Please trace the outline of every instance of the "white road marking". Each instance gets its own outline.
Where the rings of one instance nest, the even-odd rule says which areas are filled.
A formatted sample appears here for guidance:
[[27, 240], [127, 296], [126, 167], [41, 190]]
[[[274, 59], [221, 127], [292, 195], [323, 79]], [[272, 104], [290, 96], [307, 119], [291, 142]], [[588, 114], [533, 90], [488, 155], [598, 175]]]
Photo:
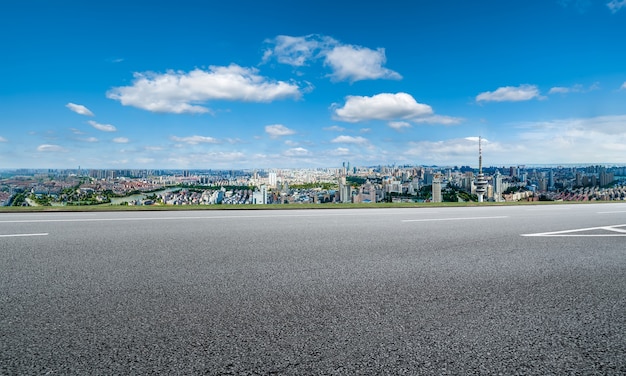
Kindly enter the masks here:
[[[105, 218], [77, 218], [55, 219], [29, 219], [7, 220], [0, 220], [0, 223], [40, 223], [63, 222], [97, 222], [120, 221], [150, 221], [173, 220], [215, 219], [240, 219], [244, 218], [248, 219], [255, 218], [283, 218], [306, 217], [322, 217], [345, 216], [358, 216], [362, 214], [358, 211], [328, 214], [330, 213], [292, 214], [241, 215], [209, 216], [185, 216], [175, 217], [171, 216], [167, 217], [127, 217]], [[375, 215], [398, 215], [399, 212], [380, 212]]]
[[611, 214], [626, 213], [626, 211], [608, 211], [604, 212], [599, 212], [596, 214]]
[[[626, 236], [626, 230], [619, 227], [626, 227], [626, 223], [622, 225], [606, 226], [593, 227], [559, 231], [539, 233], [529, 234], [521, 234], [521, 236], [532, 237], [605, 237]], [[600, 234], [584, 234], [584, 232], [589, 231], [595, 231], [600, 230], [608, 231], [610, 233]]]
[[8, 234], [0, 235], [0, 237], [25, 237], [42, 236], [46, 236], [50, 234], [46, 233], [33, 233], [31, 234]]
[[510, 218], [507, 216], [492, 216], [490, 217], [467, 217], [445, 218], [438, 218], [420, 219], [416, 219], [402, 220], [402, 222], [420, 222], [441, 221], [448, 221], [467, 220], [471, 220], [492, 219], [497, 219]]

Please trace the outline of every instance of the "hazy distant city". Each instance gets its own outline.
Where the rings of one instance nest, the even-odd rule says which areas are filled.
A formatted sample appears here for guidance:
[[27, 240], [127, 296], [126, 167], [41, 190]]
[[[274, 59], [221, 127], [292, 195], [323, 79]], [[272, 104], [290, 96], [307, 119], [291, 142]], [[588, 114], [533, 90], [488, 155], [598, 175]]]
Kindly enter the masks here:
[[[179, 205], [231, 205], [371, 203], [392, 202], [477, 202], [477, 169], [467, 166], [354, 166], [344, 161], [341, 167], [309, 169], [202, 170], [96, 169], [28, 169], [6, 170], [0, 172], [0, 206], [146, 205], [174, 206]], [[517, 165], [483, 168], [485, 186], [484, 201], [497, 202], [536, 201], [614, 201], [626, 199], [626, 165], [605, 166], [599, 165], [538, 167]]]

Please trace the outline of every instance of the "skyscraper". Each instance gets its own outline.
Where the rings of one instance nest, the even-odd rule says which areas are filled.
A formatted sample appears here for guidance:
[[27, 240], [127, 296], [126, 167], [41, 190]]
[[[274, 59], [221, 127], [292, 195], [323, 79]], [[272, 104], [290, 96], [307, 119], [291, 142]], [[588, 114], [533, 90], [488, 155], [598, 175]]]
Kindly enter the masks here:
[[441, 185], [441, 178], [439, 174], [436, 174], [433, 179], [432, 184], [432, 202], [442, 202]]

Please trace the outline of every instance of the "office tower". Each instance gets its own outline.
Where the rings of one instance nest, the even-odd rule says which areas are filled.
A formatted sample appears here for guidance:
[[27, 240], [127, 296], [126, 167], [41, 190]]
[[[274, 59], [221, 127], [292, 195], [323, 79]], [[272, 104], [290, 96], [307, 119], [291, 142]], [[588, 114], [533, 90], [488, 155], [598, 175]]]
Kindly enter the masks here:
[[438, 174], [434, 176], [432, 183], [432, 202], [442, 202], [441, 183], [441, 178]]
[[277, 176], [276, 172], [270, 172], [268, 175], [268, 183], [270, 187], [275, 188], [277, 187]]
[[550, 190], [554, 190], [555, 188], [554, 173], [553, 169], [550, 169], [549, 171], [548, 184], [548, 189]]

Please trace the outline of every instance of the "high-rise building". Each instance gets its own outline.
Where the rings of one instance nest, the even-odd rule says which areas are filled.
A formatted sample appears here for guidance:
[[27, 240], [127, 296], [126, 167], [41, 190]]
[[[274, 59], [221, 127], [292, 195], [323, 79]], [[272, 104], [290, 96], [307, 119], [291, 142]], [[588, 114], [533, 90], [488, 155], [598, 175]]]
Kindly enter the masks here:
[[253, 198], [252, 200], [253, 204], [266, 204], [268, 203], [267, 196], [268, 198], [267, 191], [267, 186], [263, 185], [262, 184], [259, 191], [257, 191], [253, 192]]
[[435, 175], [432, 182], [432, 202], [442, 202], [441, 183], [441, 178], [439, 175]]
[[493, 195], [494, 201], [498, 202], [502, 201], [503, 186], [502, 185], [502, 176], [499, 171], [496, 171], [496, 172], [493, 178]]
[[268, 175], [268, 183], [270, 187], [275, 188], [277, 187], [277, 174], [274, 172], [270, 172]]
[[549, 170], [548, 183], [548, 189], [550, 190], [554, 190], [555, 186], [554, 176], [554, 172], [553, 169], [551, 169]]

